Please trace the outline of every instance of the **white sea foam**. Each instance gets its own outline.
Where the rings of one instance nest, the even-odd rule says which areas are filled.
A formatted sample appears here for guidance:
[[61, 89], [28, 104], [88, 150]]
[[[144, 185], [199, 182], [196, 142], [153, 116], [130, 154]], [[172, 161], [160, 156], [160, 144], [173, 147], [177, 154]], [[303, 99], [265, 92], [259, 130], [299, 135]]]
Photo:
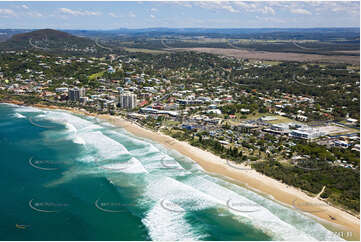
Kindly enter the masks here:
[[121, 155], [128, 154], [130, 154], [129, 153], [125, 147], [121, 144], [110, 138], [99, 131], [94, 132], [78, 133], [78, 136], [85, 140], [86, 144], [91, 146], [97, 149], [99, 155], [104, 158], [115, 158]]
[[41, 113], [45, 113], [45, 111], [41, 109], [33, 107], [27, 106], [17, 106], [15, 109], [16, 112], [26, 113], [30, 112]]
[[25, 118], [27, 117], [19, 113], [15, 113], [13, 116], [17, 118]]
[[154, 154], [161, 152], [156, 147], [151, 144], [146, 144], [146, 146], [145, 147], [133, 150], [130, 152], [131, 154], [138, 157], [149, 156], [149, 154], [154, 153], [156, 153]]
[[178, 181], [172, 178], [168, 177], [159, 177], [154, 181], [150, 182], [147, 186], [146, 193], [147, 197], [155, 201], [159, 201], [165, 199], [170, 201], [189, 205], [184, 209], [197, 210], [202, 209], [214, 206], [221, 201], [207, 194], [200, 191], [193, 187]]
[[[189, 212], [214, 206], [218, 201], [199, 191], [174, 179], [167, 177], [158, 177], [147, 185], [145, 197], [148, 201], [150, 199], [157, 202], [156, 203], [153, 208], [148, 212], [146, 216], [142, 221], [149, 231], [150, 237], [154, 240], [200, 240], [204, 235], [198, 233], [193, 229], [191, 225], [186, 222], [183, 217], [185, 213], [181, 211]], [[166, 202], [167, 206], [162, 203]], [[172, 205], [170, 209], [168, 205]]]
[[64, 111], [49, 111], [44, 115], [40, 115], [36, 116], [39, 117], [55, 122], [66, 125], [67, 129], [71, 132], [89, 127], [91, 125], [93, 125], [93, 123], [80, 117], [74, 115], [66, 112]]
[[138, 139], [134, 137], [135, 136], [131, 134], [124, 130], [120, 130], [122, 129], [115, 131], [113, 130], [108, 132], [112, 135], [115, 135], [116, 137], [122, 139], [120, 140], [126, 141], [128, 145], [133, 146], [139, 148], [141, 148], [150, 144], [150, 143], [145, 141], [140, 138]]
[[[273, 214], [268, 210], [262, 206], [247, 198], [236, 193], [235, 192], [215, 183], [200, 177], [190, 177], [187, 183], [197, 187], [201, 191], [205, 193], [222, 201], [221, 204], [226, 205], [228, 200], [232, 202], [232, 203], [237, 205], [233, 208], [229, 208], [227, 207], [230, 212], [240, 216], [239, 219], [245, 216], [249, 218], [253, 226], [258, 228], [269, 234], [273, 234], [277, 240], [286, 240], [290, 241], [297, 240], [316, 240], [313, 237], [297, 229], [293, 226], [283, 221]], [[245, 212], [247, 211], [253, 211], [251, 212]]]
[[68, 122], [65, 122], [65, 125], [68, 131], [73, 133], [77, 132], [77, 128], [76, 130], [75, 126]]
[[[161, 205], [161, 201], [158, 201], [151, 210], [147, 213], [146, 217], [141, 220], [147, 228], [150, 236], [152, 240], [161, 241], [174, 241], [178, 240], [183, 241], [197, 240], [201, 240], [203, 236], [195, 231], [193, 231], [192, 226], [188, 223], [187, 223], [183, 217], [183, 213], [178, 213], [167, 210]], [[168, 200], [167, 203], [172, 205], [173, 208], [178, 208], [178, 210], [182, 210], [182, 208]]]
[[[91, 168], [90, 170], [76, 171], [80, 174], [104, 174], [104, 169], [112, 173], [116, 172], [123, 173], [142, 173], [148, 177], [147, 170], [157, 179], [149, 178], [151, 182], [146, 185], [144, 196], [156, 202], [155, 206], [148, 212], [143, 222], [147, 227], [152, 240], [195, 240], [203, 237], [192, 230], [192, 226], [183, 219], [183, 214], [168, 211], [161, 206], [160, 202], [165, 199], [174, 207], [188, 211], [200, 210], [212, 207], [220, 207], [227, 209], [227, 199], [231, 199], [234, 203], [251, 204], [248, 208], [244, 206], [245, 210], [255, 207], [257, 199], [251, 200], [237, 192], [217, 184], [205, 174], [201, 173], [207, 180], [196, 174], [181, 182], [169, 177], [172, 173], [166, 172], [161, 173], [153, 169], [161, 165], [159, 158], [163, 157], [166, 164], [175, 162], [172, 156], [166, 155], [172, 152], [157, 145], [116, 132], [110, 131], [118, 134], [121, 140], [111, 138], [102, 133], [93, 129], [102, 128], [89, 121], [67, 113], [59, 112], [49, 112], [44, 116], [65, 124], [69, 133], [73, 134], [73, 141], [93, 147], [96, 151], [96, 155], [106, 159], [119, 159], [123, 161], [125, 157], [134, 156], [139, 159], [133, 158], [127, 162], [131, 166], [125, 167], [123, 162], [104, 165], [100, 168]], [[294, 226], [292, 221], [284, 221], [274, 214], [274, 210], [259, 206], [259, 210], [248, 214], [228, 209], [232, 213], [242, 222], [246, 222], [274, 236], [274, 239], [284, 240], [311, 240], [323, 238], [330, 240], [336, 238], [331, 233], [315, 222], [306, 229]], [[130, 152], [121, 144], [126, 142], [135, 148]], [[77, 174], [70, 174], [61, 181], [70, 179]], [[317, 231], [322, 231], [323, 236], [314, 236]], [[282, 213], [291, 209], [284, 207]], [[90, 161], [94, 161], [94, 157], [90, 156]], [[307, 227], [306, 221], [303, 226]], [[297, 212], [289, 211], [293, 214]]]
[[[257, 204], [235, 193], [207, 180], [197, 177], [192, 180], [189, 184], [185, 184], [174, 179], [166, 177], [164, 178], [159, 178], [155, 181], [149, 183], [146, 190], [147, 197], [157, 201], [165, 199], [177, 204], [188, 211], [194, 211], [212, 207], [221, 207], [238, 216], [235, 216], [243, 223], [249, 223], [277, 239], [282, 240], [315, 240], [314, 238], [296, 229], [292, 226], [284, 222], [267, 210], [261, 206], [256, 206]], [[239, 204], [243, 204], [242, 208], [245, 211], [256, 208], [260, 210], [251, 213], [247, 212], [241, 212], [227, 207], [227, 201], [230, 199]]]
[[[318, 240], [326, 241], [343, 240], [332, 232], [328, 230], [320, 224], [314, 220], [294, 210], [281, 205], [276, 202], [266, 198], [254, 192], [237, 185], [228, 182], [215, 177], [207, 176], [205, 178], [213, 183], [217, 183], [224, 188], [235, 192], [241, 196], [257, 202], [261, 206], [267, 209], [286, 223], [290, 224], [299, 230], [309, 235]], [[192, 182], [199, 184], [199, 180]], [[207, 185], [203, 185], [202, 187]]]
[[[142, 160], [145, 164], [146, 167], [152, 170], [167, 169], [175, 169], [180, 171], [181, 170], [185, 170], [174, 158], [162, 153], [158, 153], [156, 154], [142, 158]], [[163, 175], [167, 175], [166, 173]]]
[[86, 143], [84, 139], [78, 136], [76, 136], [73, 140], [73, 142], [78, 144], [85, 145]]
[[121, 144], [105, 135], [100, 131], [92, 131], [102, 127], [98, 125], [95, 125], [91, 122], [80, 117], [61, 111], [50, 111], [45, 115], [37, 115], [42, 118], [54, 121], [60, 123], [65, 124], [67, 132], [69, 133], [69, 137], [76, 143], [90, 146], [96, 149], [98, 154], [103, 158], [115, 158], [121, 155], [129, 154], [126, 148]]
[[19, 105], [10, 103], [0, 103], [0, 105], [3, 105], [13, 107], [15, 108], [20, 107]]
[[133, 173], [147, 173], [147, 171], [143, 166], [139, 160], [133, 157], [127, 162], [117, 163], [109, 164], [102, 166], [101, 167], [101, 168], [112, 171], [113, 172]]

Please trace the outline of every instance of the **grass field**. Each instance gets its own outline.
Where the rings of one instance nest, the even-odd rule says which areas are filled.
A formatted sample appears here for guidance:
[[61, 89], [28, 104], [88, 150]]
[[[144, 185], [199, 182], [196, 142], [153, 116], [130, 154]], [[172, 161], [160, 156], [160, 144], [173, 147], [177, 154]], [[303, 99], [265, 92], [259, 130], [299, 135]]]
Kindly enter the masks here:
[[162, 124], [165, 125], [168, 127], [171, 127], [176, 126], [180, 124], [180, 122], [176, 121], [169, 120], [167, 121], [166, 121]]
[[90, 80], [94, 80], [98, 78], [102, 77], [105, 72], [106, 71], [102, 71], [102, 72], [95, 73], [89, 76], [88, 79]]
[[289, 118], [277, 115], [271, 115], [278, 118], [277, 120], [271, 121], [265, 121], [268, 123], [272, 124], [287, 123], [293, 122], [296, 123], [300, 123], [296, 121]]
[[360, 65], [360, 56], [334, 55], [308, 54], [303, 53], [283, 52], [258, 51], [242, 49], [226, 48], [212, 48], [198, 47], [196, 48], [173, 48], [170, 50], [179, 51], [191, 51], [208, 53], [217, 55], [226, 56], [230, 56], [238, 58], [249, 59], [263, 60], [274, 61], [291, 61], [313, 63], [343, 63], [347, 64]]

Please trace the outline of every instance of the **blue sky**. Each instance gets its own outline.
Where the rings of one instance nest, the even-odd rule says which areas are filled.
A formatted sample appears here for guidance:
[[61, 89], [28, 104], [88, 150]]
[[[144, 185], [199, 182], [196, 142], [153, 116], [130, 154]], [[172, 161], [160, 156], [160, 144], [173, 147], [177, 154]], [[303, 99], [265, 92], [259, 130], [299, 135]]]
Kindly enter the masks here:
[[190, 27], [229, 28], [291, 27], [360, 27], [360, 3], [356, 1], [334, 1], [330, 2], [322, 1], [305, 2], [301, 1], [289, 1], [285, 2], [271, 1], [191, 1], [171, 1], [165, 2], [161, 1], [115, 2], [93, 2], [84, 1], [80, 2], [0, 2], [0, 28], [44, 28], [67, 29], [101, 29], [134, 28], [163, 27], [185, 28]]

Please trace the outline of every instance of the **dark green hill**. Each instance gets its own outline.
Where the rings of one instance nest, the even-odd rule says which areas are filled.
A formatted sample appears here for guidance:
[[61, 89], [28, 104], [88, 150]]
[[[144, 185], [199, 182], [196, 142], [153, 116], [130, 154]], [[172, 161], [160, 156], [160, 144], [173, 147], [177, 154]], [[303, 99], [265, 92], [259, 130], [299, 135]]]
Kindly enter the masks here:
[[13, 50], [32, 49], [36, 49], [48, 51], [71, 51], [92, 52], [96, 50], [96, 45], [94, 41], [90, 39], [86, 38], [79, 37], [60, 31], [49, 29], [43, 29], [30, 32], [13, 35], [10, 39], [0, 44], [0, 49], [5, 50]]

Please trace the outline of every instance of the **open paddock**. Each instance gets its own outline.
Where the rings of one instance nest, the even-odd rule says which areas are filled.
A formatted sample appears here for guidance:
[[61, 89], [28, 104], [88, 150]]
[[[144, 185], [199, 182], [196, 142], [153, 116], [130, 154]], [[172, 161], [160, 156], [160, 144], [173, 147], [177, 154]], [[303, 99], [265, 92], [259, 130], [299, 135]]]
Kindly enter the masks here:
[[201, 52], [219, 55], [237, 57], [235, 58], [252, 59], [262, 60], [285, 61], [290, 61], [316, 63], [340, 63], [353, 64], [360, 65], [360, 56], [329, 55], [308, 54], [294, 53], [278, 52], [256, 51], [244, 50], [240, 49], [226, 48], [172, 48], [167, 50], [180, 51], [190, 51]]

